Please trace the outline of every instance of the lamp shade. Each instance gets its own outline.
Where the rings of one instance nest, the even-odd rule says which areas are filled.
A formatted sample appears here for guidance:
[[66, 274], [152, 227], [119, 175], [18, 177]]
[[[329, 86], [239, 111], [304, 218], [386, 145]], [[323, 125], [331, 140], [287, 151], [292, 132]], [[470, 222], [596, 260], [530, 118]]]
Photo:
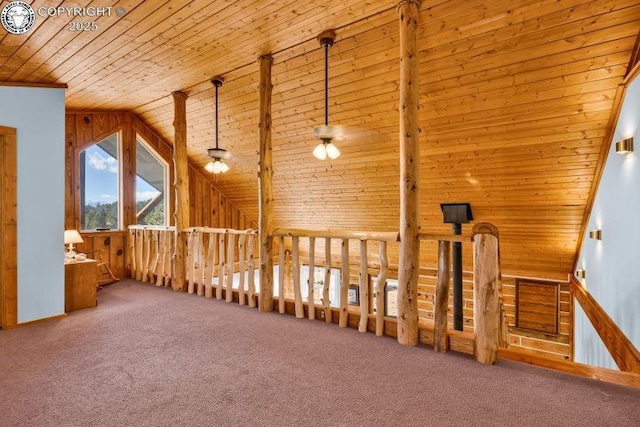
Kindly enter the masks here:
[[206, 170], [211, 173], [216, 174], [224, 173], [228, 171], [229, 170], [229, 166], [227, 165], [219, 159], [215, 159], [213, 162], [209, 162], [205, 167]]
[[84, 242], [80, 234], [77, 230], [65, 230], [64, 233], [64, 244], [77, 244], [82, 243]]

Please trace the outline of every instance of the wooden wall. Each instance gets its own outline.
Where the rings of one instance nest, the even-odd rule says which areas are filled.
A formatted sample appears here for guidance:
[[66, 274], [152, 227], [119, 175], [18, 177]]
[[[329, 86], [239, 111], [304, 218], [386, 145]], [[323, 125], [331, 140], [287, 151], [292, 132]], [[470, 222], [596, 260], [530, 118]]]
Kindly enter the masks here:
[[[80, 229], [80, 214], [79, 151], [120, 130], [122, 141], [121, 166], [123, 186], [121, 230], [82, 233], [84, 244], [78, 245], [78, 250], [84, 252], [101, 250], [104, 261], [108, 262], [116, 277], [121, 278], [126, 276], [127, 244], [127, 236], [126, 227], [136, 223], [135, 198], [135, 183], [136, 135], [140, 135], [169, 165], [171, 185], [174, 179], [172, 148], [141, 120], [131, 114], [122, 112], [68, 112], [66, 116], [66, 169], [65, 184], [67, 191], [65, 198], [65, 229]], [[191, 165], [189, 171], [190, 198], [191, 202], [190, 217], [190, 226], [204, 226], [226, 228], [257, 228], [256, 221], [243, 213], [223, 194], [213, 185], [208, 176]], [[174, 205], [174, 192], [169, 190], [169, 206], [172, 213]], [[173, 224], [173, 215], [169, 220]]]

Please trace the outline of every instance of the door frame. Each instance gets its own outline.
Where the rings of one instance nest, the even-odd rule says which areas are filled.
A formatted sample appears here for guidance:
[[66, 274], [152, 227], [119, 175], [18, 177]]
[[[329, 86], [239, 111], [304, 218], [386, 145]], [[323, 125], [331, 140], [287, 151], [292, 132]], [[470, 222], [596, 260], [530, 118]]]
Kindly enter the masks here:
[[17, 323], [17, 150], [16, 143], [18, 131], [14, 128], [0, 126], [0, 255], [0, 328], [5, 329], [15, 327]]

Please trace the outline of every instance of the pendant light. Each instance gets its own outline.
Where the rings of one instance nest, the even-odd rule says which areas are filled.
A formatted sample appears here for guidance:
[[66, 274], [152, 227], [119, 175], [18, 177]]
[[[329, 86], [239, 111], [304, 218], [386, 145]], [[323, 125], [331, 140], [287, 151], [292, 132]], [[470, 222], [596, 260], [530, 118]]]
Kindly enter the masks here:
[[218, 92], [224, 81], [222, 77], [217, 77], [212, 80], [212, 82], [215, 87], [215, 148], [211, 148], [207, 149], [209, 157], [213, 158], [213, 161], [209, 162], [204, 168], [209, 172], [215, 174], [225, 173], [229, 170], [229, 166], [222, 160], [230, 158], [227, 150], [219, 148], [218, 141], [219, 113], [218, 115]]
[[329, 48], [334, 44], [335, 32], [332, 30], [326, 30], [317, 37], [320, 44], [324, 49], [325, 57], [325, 84], [324, 88], [325, 92], [325, 124], [314, 129], [314, 137], [320, 139], [322, 142], [316, 146], [313, 151], [313, 155], [320, 160], [325, 160], [328, 156], [331, 160], [339, 157], [341, 153], [333, 143], [333, 139], [336, 138], [338, 131], [336, 127], [329, 125], [328, 114], [328, 54]]

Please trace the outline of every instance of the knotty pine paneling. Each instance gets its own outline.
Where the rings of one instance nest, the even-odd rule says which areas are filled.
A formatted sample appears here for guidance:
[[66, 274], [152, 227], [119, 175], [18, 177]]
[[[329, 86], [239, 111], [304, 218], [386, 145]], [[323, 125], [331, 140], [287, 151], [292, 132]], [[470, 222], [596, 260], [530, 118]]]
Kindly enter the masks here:
[[[135, 152], [136, 134], [143, 138], [169, 166], [171, 184], [174, 178], [172, 154], [172, 147], [163, 140], [142, 121], [129, 113], [115, 112], [68, 112], [66, 116], [66, 163], [65, 228], [70, 229], [80, 229], [78, 167], [77, 158], [79, 151], [115, 132], [120, 131], [122, 136], [123, 206], [123, 229], [135, 222]], [[256, 220], [245, 214], [206, 179], [205, 175], [194, 168], [190, 166], [190, 226], [200, 226], [230, 228], [243, 224], [253, 228], [257, 228]], [[115, 276], [119, 278], [125, 277], [128, 246], [125, 231], [115, 231], [103, 232], [82, 232], [84, 244], [78, 246], [80, 251], [98, 251], [94, 256], [100, 256], [104, 262], [108, 263]], [[174, 191], [169, 191], [169, 209], [173, 211], [175, 195]], [[219, 200], [223, 200], [224, 208], [219, 208]], [[173, 216], [169, 215], [170, 221], [173, 222]], [[220, 211], [225, 213], [220, 217]]]

